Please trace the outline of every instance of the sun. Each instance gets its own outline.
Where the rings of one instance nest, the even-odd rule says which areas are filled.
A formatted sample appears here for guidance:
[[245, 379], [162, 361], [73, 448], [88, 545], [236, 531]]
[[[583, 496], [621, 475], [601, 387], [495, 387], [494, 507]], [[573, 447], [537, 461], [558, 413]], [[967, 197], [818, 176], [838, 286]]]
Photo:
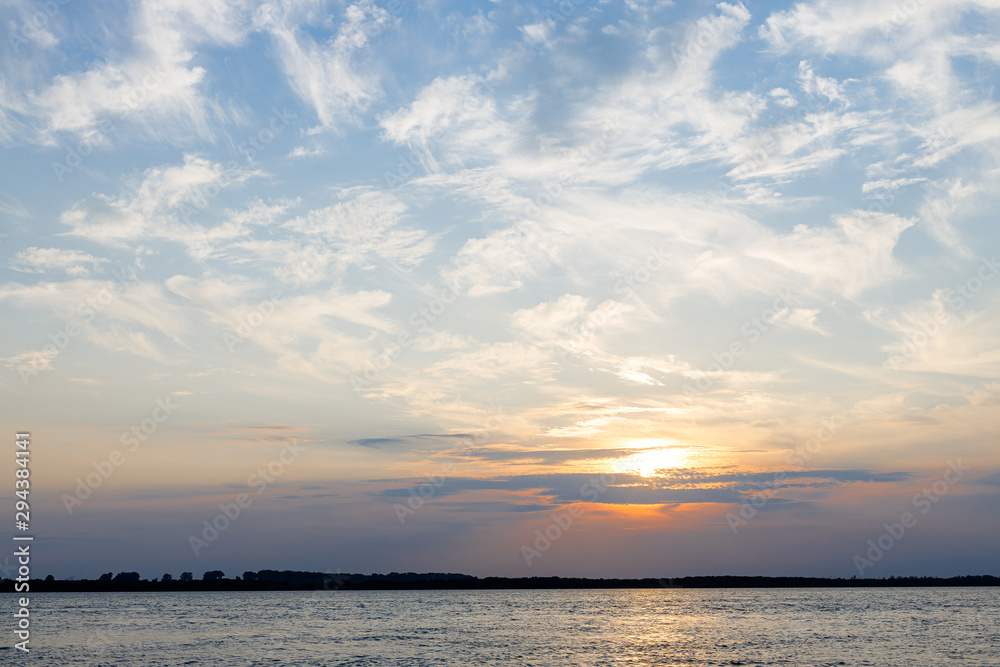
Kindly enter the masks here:
[[631, 442], [629, 449], [642, 448], [642, 449], [626, 457], [619, 459], [615, 462], [615, 472], [636, 474], [647, 478], [656, 476], [661, 471], [684, 466], [688, 458], [688, 454], [684, 449], [657, 439], [645, 439]]

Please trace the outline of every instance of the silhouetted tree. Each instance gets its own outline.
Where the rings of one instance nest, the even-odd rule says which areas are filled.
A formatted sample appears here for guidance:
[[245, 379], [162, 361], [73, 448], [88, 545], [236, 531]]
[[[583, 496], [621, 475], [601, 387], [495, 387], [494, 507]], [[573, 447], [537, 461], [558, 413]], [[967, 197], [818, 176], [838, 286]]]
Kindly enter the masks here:
[[54, 580], [54, 576], [50, 574], [45, 577], [45, 582], [53, 582]]
[[183, 572], [180, 576], [180, 581], [192, 581], [193, 579], [193, 574], [190, 572]]
[[204, 573], [203, 577], [203, 581], [214, 581], [221, 580], [225, 576], [223, 572], [218, 570], [210, 571]]
[[136, 583], [140, 581], [140, 577], [139, 573], [135, 572], [121, 572], [114, 577], [114, 581], [118, 581], [128, 583]]
[[160, 579], [164, 582], [169, 582], [173, 580], [172, 574], [166, 573]]
[[108, 572], [108, 573], [103, 574], [99, 577], [99, 581], [102, 582], [110, 582], [114, 576], [112, 572]]
[[242, 577], [243, 581], [248, 582], [253, 582], [257, 581], [257, 573], [253, 571], [245, 571]]

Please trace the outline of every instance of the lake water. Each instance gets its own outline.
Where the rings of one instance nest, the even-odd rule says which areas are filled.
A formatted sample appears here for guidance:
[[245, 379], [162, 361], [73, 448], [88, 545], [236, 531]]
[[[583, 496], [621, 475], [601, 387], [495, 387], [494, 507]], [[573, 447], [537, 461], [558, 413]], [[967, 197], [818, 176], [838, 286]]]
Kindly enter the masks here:
[[[32, 653], [0, 649], [0, 663], [15, 665], [106, 665], [152, 667], [172, 665], [344, 665], [359, 666], [504, 665], [572, 666], [622, 665], [736, 665], [920, 667], [942, 665], [1000, 666], [1000, 588], [888, 588], [884, 589], [710, 589], [486, 591], [370, 591], [32, 594]], [[13, 595], [2, 595], [5, 647], [12, 646]]]

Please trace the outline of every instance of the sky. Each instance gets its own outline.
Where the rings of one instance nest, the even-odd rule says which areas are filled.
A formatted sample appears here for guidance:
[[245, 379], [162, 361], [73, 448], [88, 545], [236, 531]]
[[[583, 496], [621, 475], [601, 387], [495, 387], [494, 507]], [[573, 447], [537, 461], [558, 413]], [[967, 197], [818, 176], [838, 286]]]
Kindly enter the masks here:
[[510, 576], [671, 577], [715, 574], [858, 576], [999, 574], [1000, 428], [1000, 188], [1000, 3], [995, 0], [828, 0], [738, 3], [571, 0], [552, 2], [142, 0], [113, 2], [3, 0], [0, 72], [0, 430], [9, 444], [0, 464], [4, 505], [14, 514], [14, 433], [31, 433], [31, 503], [36, 572], [66, 578], [135, 570], [148, 579], [165, 573], [283, 569], [335, 572], [427, 571]]

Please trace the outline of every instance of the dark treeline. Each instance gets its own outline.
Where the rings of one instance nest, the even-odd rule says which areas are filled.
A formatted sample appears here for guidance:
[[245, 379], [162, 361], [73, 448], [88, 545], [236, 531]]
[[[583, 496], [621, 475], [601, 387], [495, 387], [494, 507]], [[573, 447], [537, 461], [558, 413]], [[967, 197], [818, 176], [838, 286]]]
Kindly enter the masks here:
[[[881, 579], [739, 576], [701, 576], [672, 579], [598, 579], [555, 577], [490, 577], [480, 578], [468, 575], [439, 573], [339, 574], [311, 572], [264, 570], [257, 572], [248, 571], [241, 576], [227, 579], [222, 571], [205, 572], [197, 579], [188, 571], [176, 579], [169, 575], [144, 581], [136, 572], [107, 573], [95, 580], [56, 580], [52, 577], [30, 581], [30, 592], [163, 591], [355, 590], [566, 589], [631, 588], [749, 588], [990, 586], [1000, 586], [1000, 578], [990, 575], [980, 575], [945, 578], [929, 577], [890, 577]], [[2, 590], [14, 591], [14, 581], [5, 578]]]

